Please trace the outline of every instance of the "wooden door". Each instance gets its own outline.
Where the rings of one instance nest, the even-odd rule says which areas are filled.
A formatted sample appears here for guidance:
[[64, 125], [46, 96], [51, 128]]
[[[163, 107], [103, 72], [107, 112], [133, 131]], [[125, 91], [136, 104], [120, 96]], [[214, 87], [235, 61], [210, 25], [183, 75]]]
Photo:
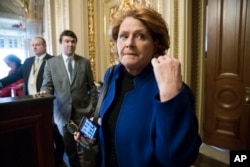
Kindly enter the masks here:
[[204, 135], [204, 142], [211, 145], [234, 150], [239, 149], [250, 149], [250, 104], [249, 100], [250, 94], [250, 0], [207, 0], [207, 53], [205, 61], [205, 100]]

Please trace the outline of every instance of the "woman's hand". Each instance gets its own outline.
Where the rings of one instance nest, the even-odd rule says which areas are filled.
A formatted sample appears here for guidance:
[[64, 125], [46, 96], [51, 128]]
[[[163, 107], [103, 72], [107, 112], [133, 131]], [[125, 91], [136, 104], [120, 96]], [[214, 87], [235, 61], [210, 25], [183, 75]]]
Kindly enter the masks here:
[[78, 142], [80, 142], [80, 139], [81, 135], [79, 131], [75, 132], [74, 133], [74, 140]]
[[155, 77], [157, 82], [160, 93], [160, 98], [161, 102], [167, 101], [174, 97], [180, 92], [182, 85], [181, 66], [180, 61], [174, 58], [169, 57], [171, 56], [163, 55], [165, 56], [160, 56], [156, 58], [153, 58], [151, 62], [153, 66], [154, 72]]
[[[75, 131], [77, 132], [74, 132], [74, 140], [77, 142], [83, 142], [85, 144], [94, 144], [94, 143], [96, 140], [96, 138], [90, 139], [84, 136], [83, 137], [79, 131]], [[98, 125], [101, 126], [101, 118], [98, 118]], [[90, 119], [92, 122], [94, 118], [92, 117]]]
[[91, 139], [87, 137], [80, 135], [82, 134], [78, 131], [76, 132], [74, 132], [74, 139], [76, 142], [80, 142], [83, 146], [87, 146], [88, 147], [90, 145], [94, 144], [96, 140], [96, 138]]

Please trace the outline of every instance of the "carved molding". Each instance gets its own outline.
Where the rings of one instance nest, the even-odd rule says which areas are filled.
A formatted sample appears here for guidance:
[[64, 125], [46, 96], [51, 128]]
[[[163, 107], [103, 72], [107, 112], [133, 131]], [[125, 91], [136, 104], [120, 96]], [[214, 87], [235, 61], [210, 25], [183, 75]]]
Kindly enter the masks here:
[[96, 51], [95, 53], [96, 48], [95, 35], [95, 14], [94, 16], [95, 11], [94, 4], [94, 0], [88, 0], [88, 31], [89, 45], [88, 43], [89, 49], [89, 58], [93, 74], [94, 78], [95, 81], [96, 79], [96, 70], [95, 59]]
[[34, 20], [40, 20], [40, 22], [43, 18], [43, 8], [41, 8], [43, 5], [43, 0], [31, 0], [33, 1], [27, 0], [21, 0], [23, 1], [18, 0], [17, 2], [23, 3], [24, 8], [27, 13], [27, 18]]
[[172, 53], [173, 57], [177, 58], [179, 57], [178, 54], [178, 50], [179, 46], [178, 48], [179, 42], [178, 43], [179, 35], [179, 27], [178, 29], [179, 25], [179, 12], [178, 7], [179, 1], [172, 1], [173, 3], [172, 8], [173, 6], [173, 19], [172, 17], [173, 21], [171, 26], [172, 32], [172, 36], [170, 46], [172, 49]]
[[47, 52], [49, 53], [53, 53], [53, 49], [52, 51], [53, 46], [52, 33], [53, 33], [52, 22], [52, 15], [51, 10], [52, 6], [50, 2], [50, 0], [45, 0], [44, 3], [44, 15], [43, 19], [44, 29], [44, 33], [43, 35], [46, 40], [47, 46]]
[[205, 71], [204, 73], [205, 59], [205, 33], [206, 17], [205, 19], [206, 13], [205, 14], [206, 8], [206, 4], [204, 1], [196, 0], [192, 0], [193, 7], [192, 12], [192, 42], [191, 40], [192, 46], [192, 60], [191, 67], [192, 67], [190, 72], [191, 74], [191, 83], [190, 85], [195, 95], [196, 99], [196, 114], [198, 118], [200, 128], [199, 129], [202, 136], [203, 128], [203, 122], [204, 100], [204, 77]]

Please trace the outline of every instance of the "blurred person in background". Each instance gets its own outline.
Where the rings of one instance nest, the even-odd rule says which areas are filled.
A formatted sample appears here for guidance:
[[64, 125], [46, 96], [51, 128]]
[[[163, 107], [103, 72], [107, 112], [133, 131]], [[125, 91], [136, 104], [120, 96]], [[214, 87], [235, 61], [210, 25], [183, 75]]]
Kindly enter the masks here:
[[43, 79], [43, 75], [45, 63], [48, 59], [54, 57], [47, 53], [46, 46], [46, 42], [44, 38], [40, 37], [35, 37], [32, 41], [31, 43], [34, 56], [32, 56], [26, 59], [21, 67], [12, 75], [10, 75], [1, 79], [0, 80], [0, 88], [8, 85], [18, 80], [23, 78], [24, 79], [24, 83], [23, 90], [25, 95], [33, 95], [40, 91]]
[[[6, 86], [0, 90], [0, 97], [7, 97], [22, 96], [23, 94], [23, 86], [24, 82], [22, 78], [11, 84]], [[6, 64], [10, 69], [8, 75], [13, 74], [20, 68], [22, 64], [21, 63], [21, 59], [17, 57], [17, 56], [13, 54], [8, 54], [4, 59], [4, 61]]]

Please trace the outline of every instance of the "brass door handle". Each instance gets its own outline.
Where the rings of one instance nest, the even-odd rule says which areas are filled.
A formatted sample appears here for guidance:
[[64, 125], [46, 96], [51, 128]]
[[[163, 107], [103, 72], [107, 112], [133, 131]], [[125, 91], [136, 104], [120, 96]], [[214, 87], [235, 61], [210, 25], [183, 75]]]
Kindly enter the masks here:
[[245, 87], [246, 91], [245, 102], [246, 104], [250, 104], [250, 87]]

